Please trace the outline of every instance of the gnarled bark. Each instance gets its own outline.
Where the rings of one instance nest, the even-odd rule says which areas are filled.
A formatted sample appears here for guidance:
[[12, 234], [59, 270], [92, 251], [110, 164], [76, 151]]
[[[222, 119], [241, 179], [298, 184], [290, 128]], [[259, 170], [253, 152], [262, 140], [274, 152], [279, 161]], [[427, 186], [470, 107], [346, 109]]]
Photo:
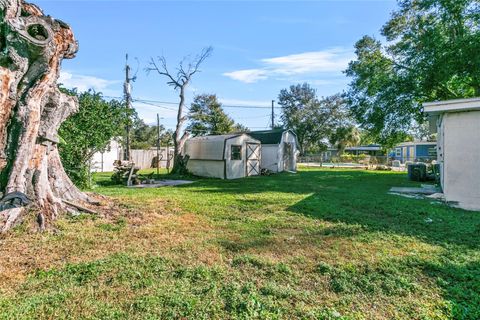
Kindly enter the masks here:
[[[38, 7], [20, 0], [0, 0], [0, 178], [0, 190], [5, 196], [14, 192], [26, 194], [40, 210], [39, 221], [55, 219], [59, 213], [67, 209], [63, 200], [78, 201], [88, 201], [87, 196], [75, 187], [66, 174], [61, 163], [57, 147], [59, 140], [57, 132], [62, 122], [71, 114], [78, 110], [78, 100], [59, 91], [57, 84], [62, 60], [73, 58], [78, 49], [78, 45], [69, 26], [63, 22], [44, 15]], [[18, 208], [8, 208], [0, 213], [0, 230], [4, 231], [13, 225], [21, 215]]]

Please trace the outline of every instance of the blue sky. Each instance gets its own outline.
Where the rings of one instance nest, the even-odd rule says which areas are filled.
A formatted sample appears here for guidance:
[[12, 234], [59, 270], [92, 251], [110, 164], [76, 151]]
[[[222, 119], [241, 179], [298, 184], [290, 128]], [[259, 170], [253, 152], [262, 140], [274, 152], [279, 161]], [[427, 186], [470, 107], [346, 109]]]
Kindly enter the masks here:
[[[177, 102], [178, 95], [166, 85], [166, 79], [156, 74], [147, 75], [144, 70], [150, 58], [164, 55], [172, 70], [183, 57], [200, 52], [205, 46], [214, 46], [213, 54], [201, 67], [202, 72], [196, 75], [188, 91], [188, 102], [197, 93], [216, 93], [225, 105], [268, 106], [276, 99], [280, 90], [296, 83], [309, 82], [316, 88], [320, 97], [345, 90], [349, 80], [341, 73], [353, 56], [353, 44], [365, 34], [379, 36], [379, 30], [396, 6], [395, 1], [341, 1], [163, 1], [64, 1], [39, 0], [34, 2], [49, 14], [70, 24], [80, 44], [80, 49], [75, 59], [64, 61], [61, 81], [67, 86], [85, 90], [90, 87], [102, 92], [107, 96], [121, 96], [124, 75], [125, 53], [129, 53], [131, 67], [137, 72], [137, 80], [133, 86], [133, 97], [142, 99], [170, 102]], [[226, 107], [225, 111], [237, 121], [253, 129], [259, 129], [269, 125], [269, 109], [237, 108]], [[162, 118], [162, 123], [168, 128], [173, 128], [175, 121], [174, 105], [164, 104], [164, 109], [141, 103], [134, 103], [139, 115], [149, 123], [153, 123], [158, 112]]]

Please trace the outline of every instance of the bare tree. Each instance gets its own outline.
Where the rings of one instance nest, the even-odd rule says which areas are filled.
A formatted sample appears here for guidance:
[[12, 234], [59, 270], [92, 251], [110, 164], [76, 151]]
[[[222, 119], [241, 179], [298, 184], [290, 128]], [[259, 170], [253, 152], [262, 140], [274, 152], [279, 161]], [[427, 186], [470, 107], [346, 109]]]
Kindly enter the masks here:
[[212, 47], [207, 47], [202, 50], [202, 52], [192, 59], [184, 58], [179, 64], [174, 73], [170, 72], [167, 66], [166, 58], [162, 56], [156, 59], [152, 58], [146, 70], [149, 72], [153, 71], [158, 73], [159, 75], [167, 77], [168, 81], [167, 84], [179, 92], [179, 101], [176, 127], [173, 135], [174, 151], [174, 162], [172, 170], [172, 173], [177, 173], [181, 170], [184, 163], [184, 160], [182, 156], [182, 150], [185, 142], [188, 138], [190, 134], [186, 131], [183, 131], [183, 125], [187, 118], [183, 113], [185, 106], [185, 92], [187, 87], [190, 83], [192, 78], [199, 70], [200, 65], [212, 54]]
[[32, 204], [39, 209], [38, 221], [42, 228], [47, 221], [56, 218], [58, 214], [73, 205], [72, 201], [89, 201], [88, 197], [74, 186], [66, 174], [61, 163], [57, 147], [59, 140], [57, 132], [62, 122], [71, 114], [78, 110], [78, 100], [59, 91], [57, 84], [62, 60], [73, 58], [78, 49], [78, 45], [69, 26], [63, 22], [44, 15], [40, 8], [20, 0], [0, 0], [0, 98], [0, 199], [0, 231], [6, 231], [19, 221], [28, 203]]

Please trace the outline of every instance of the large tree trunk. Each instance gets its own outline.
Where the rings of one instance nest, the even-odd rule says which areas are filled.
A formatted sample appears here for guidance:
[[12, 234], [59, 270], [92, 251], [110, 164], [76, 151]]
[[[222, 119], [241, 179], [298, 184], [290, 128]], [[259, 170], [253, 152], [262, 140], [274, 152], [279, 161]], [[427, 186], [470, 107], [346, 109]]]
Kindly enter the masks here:
[[182, 84], [179, 88], [180, 92], [179, 95], [180, 99], [178, 111], [177, 116], [177, 122], [175, 131], [173, 136], [174, 148], [174, 160], [172, 169], [172, 173], [177, 174], [182, 174], [186, 172], [187, 159], [182, 155], [183, 148], [185, 143], [189, 136], [188, 132], [185, 131], [181, 137], [181, 133], [183, 126], [184, 122], [186, 121], [186, 117], [183, 115], [183, 111], [185, 103], [185, 89], [188, 84], [188, 81]]
[[[62, 60], [74, 57], [78, 47], [70, 27], [63, 22], [44, 15], [38, 7], [19, 0], [0, 0], [0, 159], [0, 190], [7, 199], [9, 194], [26, 195], [39, 210], [39, 224], [54, 218], [67, 207], [63, 200], [76, 201], [88, 201], [87, 196], [76, 188], [66, 174], [61, 163], [57, 147], [58, 141], [57, 131], [64, 120], [78, 109], [78, 102], [75, 98], [60, 92], [57, 85]], [[0, 205], [0, 231], [10, 228], [21, 215], [23, 208], [11, 208], [11, 203]]]

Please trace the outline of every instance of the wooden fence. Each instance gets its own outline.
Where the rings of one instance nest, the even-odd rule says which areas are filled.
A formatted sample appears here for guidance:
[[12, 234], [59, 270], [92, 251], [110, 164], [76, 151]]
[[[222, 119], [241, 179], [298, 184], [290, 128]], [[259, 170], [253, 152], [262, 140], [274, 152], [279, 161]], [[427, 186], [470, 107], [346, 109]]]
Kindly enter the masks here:
[[[141, 169], [156, 168], [157, 150], [152, 148], [147, 150], [131, 150], [131, 159], [135, 164], [137, 166], [141, 168]], [[172, 155], [173, 157], [173, 147], [168, 148], [168, 152], [169, 156], [167, 160], [167, 148], [160, 148], [160, 159], [159, 163], [161, 168], [166, 168], [168, 163], [170, 168], [173, 164]]]

